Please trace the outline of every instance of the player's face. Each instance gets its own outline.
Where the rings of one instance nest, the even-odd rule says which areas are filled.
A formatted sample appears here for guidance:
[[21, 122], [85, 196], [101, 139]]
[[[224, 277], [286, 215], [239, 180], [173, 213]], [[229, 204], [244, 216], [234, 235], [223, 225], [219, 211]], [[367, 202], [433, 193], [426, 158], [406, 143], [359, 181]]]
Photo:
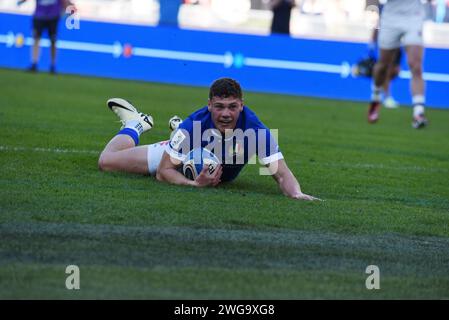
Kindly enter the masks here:
[[225, 129], [234, 129], [235, 127], [241, 111], [243, 110], [243, 102], [241, 99], [233, 97], [222, 98], [220, 97], [213, 97], [212, 100], [209, 100], [208, 107], [209, 112], [211, 112], [212, 120], [215, 126], [221, 133], [225, 133]]

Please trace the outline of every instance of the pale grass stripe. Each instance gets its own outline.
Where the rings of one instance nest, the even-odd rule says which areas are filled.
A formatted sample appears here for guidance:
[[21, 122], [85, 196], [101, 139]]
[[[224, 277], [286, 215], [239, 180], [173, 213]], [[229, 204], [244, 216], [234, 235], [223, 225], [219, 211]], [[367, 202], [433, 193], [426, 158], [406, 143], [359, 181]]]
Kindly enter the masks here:
[[10, 146], [4, 146], [0, 145], [0, 151], [5, 152], [33, 152], [54, 153], [60, 154], [63, 153], [88, 154], [98, 154], [101, 152], [94, 150], [84, 150], [72, 149], [54, 148], [28, 147], [14, 146], [16, 147]]

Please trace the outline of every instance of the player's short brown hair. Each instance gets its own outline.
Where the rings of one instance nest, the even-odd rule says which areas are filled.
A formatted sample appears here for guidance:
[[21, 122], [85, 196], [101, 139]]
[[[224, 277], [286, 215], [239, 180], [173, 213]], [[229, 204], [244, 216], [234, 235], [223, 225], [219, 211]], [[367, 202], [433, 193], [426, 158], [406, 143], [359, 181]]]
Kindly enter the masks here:
[[230, 78], [221, 78], [214, 81], [210, 88], [209, 94], [209, 98], [211, 101], [213, 97], [218, 97], [222, 98], [233, 97], [241, 99], [243, 98], [241, 87], [239, 83], [235, 80]]

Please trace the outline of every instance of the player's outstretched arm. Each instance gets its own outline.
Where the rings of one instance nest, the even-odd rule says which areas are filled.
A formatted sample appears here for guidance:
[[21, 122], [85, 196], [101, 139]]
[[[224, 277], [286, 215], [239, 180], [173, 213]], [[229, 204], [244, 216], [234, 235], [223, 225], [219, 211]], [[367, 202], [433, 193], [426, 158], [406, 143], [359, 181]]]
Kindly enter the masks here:
[[175, 159], [170, 157], [165, 151], [157, 170], [156, 176], [157, 180], [173, 184], [182, 185], [189, 185], [193, 186], [194, 181], [189, 180], [176, 169], [181, 165], [181, 162]]
[[178, 168], [181, 164], [181, 162], [171, 157], [164, 151], [161, 161], [157, 170], [156, 178], [160, 181], [167, 182], [172, 184], [193, 186], [197, 187], [216, 186], [220, 181], [222, 171], [222, 167], [220, 166], [211, 174], [209, 174], [208, 169], [205, 165], [203, 169], [196, 179], [193, 181], [188, 179], [182, 174], [178, 170]]
[[297, 180], [286, 164], [285, 160], [281, 159], [273, 163], [268, 166], [269, 170], [273, 173], [273, 177], [278, 184], [283, 193], [287, 196], [291, 198], [302, 200], [310, 200], [308, 201], [317, 200], [321, 199], [302, 193], [300, 186]]

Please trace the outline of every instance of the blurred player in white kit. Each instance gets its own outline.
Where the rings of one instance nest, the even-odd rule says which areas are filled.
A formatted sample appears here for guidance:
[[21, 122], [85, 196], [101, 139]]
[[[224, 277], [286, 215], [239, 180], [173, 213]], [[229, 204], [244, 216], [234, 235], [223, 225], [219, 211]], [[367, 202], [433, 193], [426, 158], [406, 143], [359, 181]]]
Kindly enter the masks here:
[[424, 8], [421, 0], [388, 0], [384, 5], [380, 23], [379, 37], [380, 57], [374, 68], [374, 74], [372, 86], [371, 102], [369, 107], [368, 116], [368, 120], [371, 124], [377, 122], [381, 105], [382, 91], [382, 87], [388, 75], [388, 68], [393, 62], [396, 57], [397, 51], [402, 45], [405, 49], [408, 64], [411, 74], [411, 90], [413, 109], [413, 115], [412, 126], [417, 129], [427, 126], [427, 119], [425, 116], [425, 84], [422, 75], [423, 71], [422, 69], [424, 49], [423, 42], [423, 27], [425, 16]]

